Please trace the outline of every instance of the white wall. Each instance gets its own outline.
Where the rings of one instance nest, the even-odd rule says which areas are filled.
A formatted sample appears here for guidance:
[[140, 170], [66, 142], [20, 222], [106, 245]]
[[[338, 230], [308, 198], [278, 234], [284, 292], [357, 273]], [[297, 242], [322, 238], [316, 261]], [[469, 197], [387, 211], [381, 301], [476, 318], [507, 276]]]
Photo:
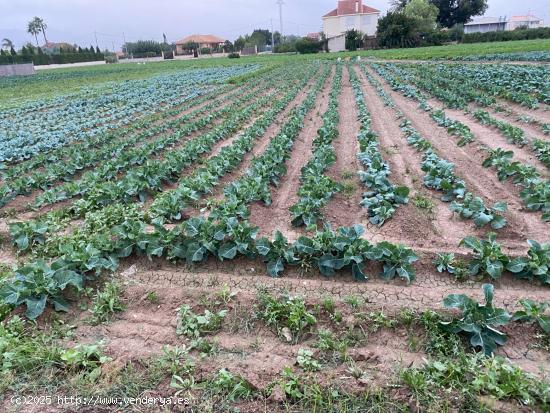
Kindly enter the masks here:
[[345, 51], [345, 38], [344, 34], [339, 36], [328, 39], [328, 44], [329, 52], [336, 52]]
[[373, 14], [357, 14], [323, 18], [323, 31], [328, 38], [338, 36], [344, 33], [348, 30], [355, 29], [369, 36], [374, 36], [376, 32], [379, 15], [380, 14], [377, 13]]
[[61, 68], [80, 67], [89, 66], [102, 65], [107, 64], [105, 60], [101, 61], [81, 62], [76, 63], [58, 64], [54, 64], [46, 65], [34, 66], [35, 70], [40, 70], [57, 69]]
[[529, 28], [537, 28], [544, 27], [543, 21], [539, 21], [509, 21], [507, 26], [507, 30], [514, 30], [519, 27], [523, 26], [527, 26]]
[[23, 75], [31, 75], [35, 73], [34, 67], [33, 63], [28, 63], [26, 64], [0, 65], [0, 77], [8, 76]]

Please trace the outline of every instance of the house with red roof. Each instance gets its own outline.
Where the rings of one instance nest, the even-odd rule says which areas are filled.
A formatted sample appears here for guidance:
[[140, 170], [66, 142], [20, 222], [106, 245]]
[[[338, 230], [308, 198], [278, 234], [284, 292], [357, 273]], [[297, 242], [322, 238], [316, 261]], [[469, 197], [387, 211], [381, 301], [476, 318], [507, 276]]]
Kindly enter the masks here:
[[339, 0], [336, 8], [323, 16], [323, 31], [328, 41], [329, 51], [340, 51], [345, 50], [345, 32], [349, 30], [355, 29], [368, 36], [375, 36], [379, 17], [381, 12], [379, 10], [363, 4], [363, 0]]
[[207, 48], [213, 50], [224, 45], [225, 39], [219, 37], [214, 35], [206, 35], [194, 34], [196, 35], [191, 35], [179, 40], [175, 43], [176, 47], [176, 54], [180, 55], [185, 53], [185, 45], [192, 43], [197, 44], [199, 49]]

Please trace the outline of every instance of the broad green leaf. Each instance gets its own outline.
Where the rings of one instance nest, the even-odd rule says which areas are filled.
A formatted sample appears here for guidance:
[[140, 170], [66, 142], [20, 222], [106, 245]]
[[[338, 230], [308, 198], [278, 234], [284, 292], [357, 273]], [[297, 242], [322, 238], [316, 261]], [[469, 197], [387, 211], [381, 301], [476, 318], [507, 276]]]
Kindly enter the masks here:
[[550, 316], [540, 316], [537, 320], [541, 328], [545, 333], [550, 334]]
[[486, 264], [486, 268], [487, 272], [491, 277], [495, 279], [500, 277], [502, 273], [503, 269], [503, 265], [502, 262], [498, 261], [488, 261]]
[[218, 256], [221, 258], [230, 259], [234, 259], [237, 254], [237, 245], [231, 242], [229, 243], [222, 244], [218, 251]]
[[33, 320], [42, 314], [45, 308], [47, 298], [47, 294], [43, 294], [38, 297], [27, 297], [26, 302], [27, 309], [25, 314], [29, 319]]
[[197, 243], [191, 243], [187, 248], [186, 256], [186, 260], [189, 262], [199, 262], [203, 261], [205, 252], [205, 248]]
[[267, 265], [267, 270], [268, 274], [272, 277], [278, 277], [280, 273], [284, 270], [284, 267], [282, 258], [278, 257], [278, 258], [269, 261]]
[[494, 295], [494, 286], [491, 284], [486, 283], [482, 285], [482, 291], [483, 291], [487, 307], [491, 307]]

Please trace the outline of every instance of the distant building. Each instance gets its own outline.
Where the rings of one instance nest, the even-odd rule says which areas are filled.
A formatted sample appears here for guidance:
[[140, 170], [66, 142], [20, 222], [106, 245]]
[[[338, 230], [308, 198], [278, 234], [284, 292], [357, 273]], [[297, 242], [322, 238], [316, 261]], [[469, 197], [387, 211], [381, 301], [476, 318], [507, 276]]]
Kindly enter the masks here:
[[473, 33], [483, 33], [497, 31], [514, 30], [521, 27], [532, 28], [537, 28], [545, 26], [542, 20], [532, 15], [528, 15], [526, 16], [513, 16], [509, 19], [506, 17], [493, 18], [495, 17], [483, 17], [472, 21], [464, 25], [464, 31], [466, 34]]
[[544, 23], [543, 20], [536, 17], [532, 15], [527, 15], [525, 16], [512, 16], [508, 23], [507, 30], [514, 30], [519, 27], [532, 28], [537, 28], [544, 27]]
[[321, 37], [321, 33], [317, 32], [311, 32], [313, 33], [308, 33], [306, 37], [312, 40], [319, 41], [320, 41]]
[[330, 51], [341, 51], [345, 50], [345, 32], [354, 29], [368, 36], [375, 36], [380, 15], [380, 11], [371, 7], [364, 5], [362, 0], [339, 0], [336, 8], [323, 16], [323, 31], [328, 41], [328, 46]]
[[199, 45], [199, 49], [206, 48], [215, 49], [224, 45], [226, 39], [223, 39], [214, 35], [192, 35], [184, 38], [176, 42], [176, 55], [185, 54], [184, 45], [191, 43], [195, 43]]
[[506, 30], [507, 22], [506, 17], [501, 17], [497, 18], [491, 17], [481, 17], [483, 18], [476, 19], [464, 25], [464, 34], [475, 33], [483, 33], [497, 31], [502, 31]]
[[66, 51], [71, 51], [79, 48], [78, 47], [77, 45], [73, 45], [65, 42], [49, 42], [40, 47], [44, 53], [53, 54], [59, 54], [61, 50], [62, 49]]

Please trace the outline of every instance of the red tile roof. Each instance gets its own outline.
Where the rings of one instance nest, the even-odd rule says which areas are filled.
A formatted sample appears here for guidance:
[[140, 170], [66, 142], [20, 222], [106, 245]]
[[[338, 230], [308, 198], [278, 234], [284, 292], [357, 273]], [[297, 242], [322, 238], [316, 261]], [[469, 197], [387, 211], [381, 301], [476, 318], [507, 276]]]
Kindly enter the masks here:
[[[353, 1], [343, 1], [339, 2], [339, 7], [335, 9], [323, 16], [324, 17], [333, 17], [352, 14], [356, 14], [355, 11], [355, 2]], [[369, 6], [363, 5], [362, 6], [360, 13], [364, 14], [369, 13], [380, 13], [380, 10], [378, 10]]]
[[176, 44], [184, 44], [192, 42], [202, 44], [207, 43], [211, 44], [218, 43], [224, 43], [226, 39], [223, 39], [214, 35], [199, 35], [198, 34], [194, 35], [188, 36], [183, 39], [177, 41]]

